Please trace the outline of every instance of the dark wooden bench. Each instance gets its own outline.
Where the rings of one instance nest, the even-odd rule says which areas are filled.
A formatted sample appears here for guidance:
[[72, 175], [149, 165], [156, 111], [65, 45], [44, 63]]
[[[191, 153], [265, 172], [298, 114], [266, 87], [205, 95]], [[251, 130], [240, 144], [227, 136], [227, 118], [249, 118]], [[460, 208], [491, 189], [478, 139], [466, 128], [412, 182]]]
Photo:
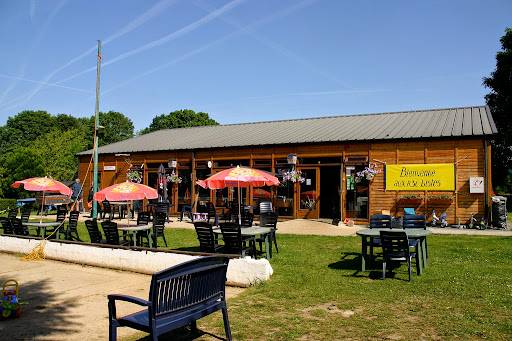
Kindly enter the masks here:
[[[229, 258], [222, 256], [209, 256], [186, 262], [153, 274], [150, 288], [148, 301], [143, 300], [135, 297], [123, 295], [108, 295], [109, 319], [109, 340], [116, 340], [118, 327], [129, 327], [149, 333], [152, 340], [158, 340], [158, 336], [170, 331], [191, 324], [195, 330], [197, 320], [218, 310], [222, 310], [225, 332], [228, 340], [232, 340], [226, 304], [225, 291], [226, 274]], [[126, 301], [147, 307], [147, 308], [133, 314], [118, 318], [116, 314], [116, 300]]]

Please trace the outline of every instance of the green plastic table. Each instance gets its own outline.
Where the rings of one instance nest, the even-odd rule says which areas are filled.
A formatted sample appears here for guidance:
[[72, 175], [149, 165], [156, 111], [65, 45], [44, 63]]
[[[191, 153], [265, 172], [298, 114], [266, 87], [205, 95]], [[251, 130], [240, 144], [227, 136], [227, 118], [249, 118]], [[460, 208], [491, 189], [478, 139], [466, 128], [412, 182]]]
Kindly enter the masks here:
[[368, 246], [373, 249], [373, 242], [368, 243], [368, 239], [379, 238], [381, 230], [394, 231], [405, 231], [409, 238], [419, 239], [419, 246], [416, 251], [420, 253], [420, 259], [422, 259], [420, 266], [420, 274], [422, 274], [423, 267], [427, 268], [427, 261], [426, 238], [427, 236], [432, 234], [431, 230], [419, 229], [364, 229], [356, 232], [357, 235], [361, 236], [362, 240], [361, 265], [361, 271], [365, 271], [366, 260], [367, 256], [367, 250]]

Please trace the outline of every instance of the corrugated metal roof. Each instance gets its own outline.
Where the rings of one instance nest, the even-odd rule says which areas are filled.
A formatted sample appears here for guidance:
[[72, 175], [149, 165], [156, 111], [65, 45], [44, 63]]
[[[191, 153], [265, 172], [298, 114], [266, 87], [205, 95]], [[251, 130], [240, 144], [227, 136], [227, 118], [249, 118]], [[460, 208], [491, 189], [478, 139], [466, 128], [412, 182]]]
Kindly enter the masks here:
[[[488, 106], [471, 107], [358, 115], [327, 117], [250, 123], [161, 130], [98, 148], [100, 154], [130, 153], [141, 152], [201, 149], [231, 147], [332, 142], [380, 140], [409, 139], [436, 137], [451, 137], [494, 135], [497, 131]], [[83, 155], [92, 154], [92, 149], [78, 154]]]

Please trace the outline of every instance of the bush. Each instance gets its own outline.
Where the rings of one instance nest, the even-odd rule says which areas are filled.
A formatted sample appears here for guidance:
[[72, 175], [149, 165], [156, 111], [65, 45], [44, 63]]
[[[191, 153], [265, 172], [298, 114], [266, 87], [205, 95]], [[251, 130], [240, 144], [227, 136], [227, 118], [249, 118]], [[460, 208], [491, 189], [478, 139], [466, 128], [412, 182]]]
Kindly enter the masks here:
[[10, 209], [15, 208], [16, 208], [17, 200], [15, 199], [0, 199], [0, 211], [6, 210], [9, 206]]

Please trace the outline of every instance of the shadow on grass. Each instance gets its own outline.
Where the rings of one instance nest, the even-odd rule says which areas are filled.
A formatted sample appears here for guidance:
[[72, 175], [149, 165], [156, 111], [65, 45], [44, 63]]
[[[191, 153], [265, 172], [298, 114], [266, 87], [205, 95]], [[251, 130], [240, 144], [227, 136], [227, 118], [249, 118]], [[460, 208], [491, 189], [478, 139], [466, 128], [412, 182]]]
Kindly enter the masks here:
[[[61, 293], [57, 292], [52, 292], [46, 284], [53, 279], [48, 278], [35, 282], [28, 282], [19, 287], [19, 300], [29, 303], [21, 307], [21, 314], [20, 318], [10, 317], [0, 320], [2, 340], [34, 340], [38, 338], [42, 338], [47, 339], [56, 333], [63, 334], [68, 334], [71, 340], [73, 333], [88, 327], [80, 322], [80, 317], [71, 313], [72, 309], [78, 306], [78, 303], [72, 299], [68, 299], [64, 301], [60, 299]], [[1, 275], [0, 283], [4, 283], [8, 279]]]
[[[178, 341], [188, 341], [195, 340], [204, 336], [209, 336], [209, 339], [224, 340], [228, 340], [224, 337], [218, 336], [202, 330], [198, 329], [192, 330], [189, 325], [169, 332], [161, 335], [159, 338], [160, 339]], [[151, 340], [150, 336], [149, 335], [142, 337], [135, 340], [142, 341], [147, 341]]]

